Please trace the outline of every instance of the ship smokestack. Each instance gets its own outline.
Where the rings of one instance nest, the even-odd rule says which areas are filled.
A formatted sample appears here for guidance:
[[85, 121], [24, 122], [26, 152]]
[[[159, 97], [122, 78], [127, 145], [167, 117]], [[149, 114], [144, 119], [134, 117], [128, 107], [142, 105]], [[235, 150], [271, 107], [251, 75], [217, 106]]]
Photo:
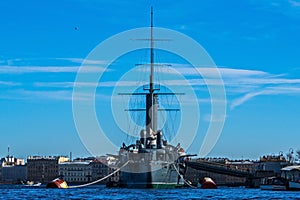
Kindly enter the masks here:
[[161, 149], [162, 147], [162, 132], [163, 131], [159, 130], [157, 132], [156, 138], [157, 136], [156, 140], [157, 138], [157, 143], [156, 141], [157, 145], [157, 149]]
[[142, 129], [140, 132], [140, 137], [141, 145], [142, 143], [145, 148], [146, 146], [146, 130]]

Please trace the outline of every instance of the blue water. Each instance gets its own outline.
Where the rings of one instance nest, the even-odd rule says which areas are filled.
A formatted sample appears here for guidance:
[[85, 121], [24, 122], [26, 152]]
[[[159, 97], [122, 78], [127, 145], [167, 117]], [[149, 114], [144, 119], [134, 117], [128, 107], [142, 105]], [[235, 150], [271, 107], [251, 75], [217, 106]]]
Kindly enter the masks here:
[[106, 188], [102, 186], [92, 186], [83, 188], [69, 189], [48, 189], [44, 187], [36, 188], [30, 188], [18, 185], [0, 185], [0, 198], [3, 199], [300, 199], [300, 192], [278, 191], [263, 191], [259, 189], [231, 188], [221, 188], [214, 190], [192, 189], [189, 188], [185, 189], [134, 189]]

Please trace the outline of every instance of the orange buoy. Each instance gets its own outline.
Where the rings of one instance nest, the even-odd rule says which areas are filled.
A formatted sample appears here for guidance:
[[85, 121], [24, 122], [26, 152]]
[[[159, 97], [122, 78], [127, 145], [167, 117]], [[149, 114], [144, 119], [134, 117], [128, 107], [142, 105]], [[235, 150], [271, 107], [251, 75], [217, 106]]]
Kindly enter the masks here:
[[210, 178], [208, 177], [204, 177], [204, 178], [199, 181], [199, 182], [201, 185], [201, 189], [216, 189], [217, 187], [217, 186], [214, 181]]
[[65, 189], [63, 188], [68, 188], [68, 186], [66, 182], [66, 181], [61, 178], [57, 178], [55, 179], [46, 185], [47, 188], [61, 188]]

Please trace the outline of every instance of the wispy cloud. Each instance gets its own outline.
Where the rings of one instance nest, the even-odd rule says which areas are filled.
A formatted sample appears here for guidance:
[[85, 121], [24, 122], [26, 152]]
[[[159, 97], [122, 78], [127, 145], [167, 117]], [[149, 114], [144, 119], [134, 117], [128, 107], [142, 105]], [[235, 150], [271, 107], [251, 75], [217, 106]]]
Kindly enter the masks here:
[[2, 99], [6, 99], [25, 100], [37, 100], [41, 99], [52, 100], [71, 100], [72, 96], [72, 91], [68, 90], [57, 90], [53, 91], [35, 90], [29, 90], [21, 89], [17, 89], [15, 90], [11, 90], [1, 94], [0, 97]]
[[4, 86], [17, 86], [21, 85], [21, 83], [8, 81], [0, 81], [0, 87], [1, 85]]
[[73, 88], [74, 84], [74, 82], [37, 82], [33, 83], [34, 88], [35, 87], [50, 88]]
[[[14, 59], [0, 60], [0, 74], [11, 74], [34, 73], [77, 73], [80, 68], [82, 64], [85, 64], [81, 67], [85, 70], [82, 70], [83, 73], [103, 72], [104, 70], [105, 64], [108, 64], [108, 61], [100, 60], [95, 60], [80, 58], [28, 58], [24, 59], [20, 58], [16, 58]], [[54, 66], [53, 63], [57, 63]]]
[[210, 114], [205, 114], [203, 117], [204, 121], [209, 122], [224, 122], [224, 119], [227, 118], [227, 115], [222, 115], [214, 116], [214, 117]]
[[279, 78], [261, 77], [263, 78], [252, 77], [254, 78], [250, 78], [243, 80], [236, 80], [236, 82], [232, 82], [228, 84], [229, 86], [228, 87], [231, 92], [236, 88], [240, 89], [236, 93], [235, 91], [235, 95], [243, 95], [241, 96], [233, 99], [231, 103], [230, 108], [233, 109], [238, 106], [239, 106], [253, 98], [257, 96], [266, 95], [299, 95], [300, 93], [300, 79]]
[[[13, 74], [32, 73], [77, 73], [80, 67], [81, 66], [0, 66], [0, 74]], [[84, 73], [103, 72], [105, 68], [93, 66], [84, 66], [84, 70], [81, 71]]]
[[73, 88], [74, 86], [79, 87], [113, 87], [117, 86], [119, 87], [123, 87], [140, 86], [137, 81], [106, 81], [102, 82], [36, 82], [32, 84], [36, 87], [40, 87], [59, 88]]
[[66, 62], [72, 63], [77, 66], [77, 65], [80, 66], [81, 64], [90, 65], [101, 65], [108, 64], [109, 62], [105, 60], [93, 59], [78, 58], [70, 57], [72, 58], [64, 57], [62, 58], [20, 58], [8, 59], [4, 59], [0, 60], [0, 64], [3, 65], [14, 66], [18, 66], [22, 65], [24, 66], [29, 64], [27, 63], [38, 63], [59, 62], [63, 62], [68, 61]]
[[42, 100], [59, 101], [70, 101], [74, 100], [79, 101], [90, 101], [94, 99], [94, 98], [103, 100], [104, 99], [108, 101], [109, 99], [110, 101], [111, 96], [103, 94], [94, 94], [82, 92], [77, 94], [75, 97], [72, 95], [74, 91], [66, 89], [52, 90], [38, 90], [18, 89], [14, 89], [0, 94], [0, 99], [19, 100], [38, 101]]
[[90, 59], [78, 58], [56, 58], [59, 60], [64, 60], [69, 61], [73, 63], [77, 63], [82, 64], [84, 63], [86, 65], [102, 65], [107, 64], [110, 62], [103, 60], [94, 60]]
[[282, 94], [289, 95], [300, 95], [300, 87], [291, 86], [281, 87], [283, 86], [279, 86], [275, 87], [268, 87], [256, 92], [251, 92], [246, 94], [241, 97], [237, 98], [233, 100], [230, 106], [231, 109], [233, 109], [238, 106], [239, 106], [253, 98], [257, 96], [268, 95], [278, 95]]
[[251, 1], [252, 4], [255, 5], [255, 8], [261, 10], [265, 11], [263, 12], [276, 13], [280, 13], [280, 14], [288, 17], [291, 18], [299, 19], [300, 7], [300, 1], [298, 0], [277, 0], [275, 1]]
[[[179, 73], [182, 75], [188, 76], [192, 76], [201, 74], [203, 76], [212, 77], [216, 77], [220, 75], [227, 77], [239, 76], [265, 76], [269, 74], [266, 72], [257, 70], [239, 69], [230, 68], [222, 66], [214, 67], [204, 67], [206, 66], [200, 67], [196, 66], [195, 68], [194, 66], [187, 64], [167, 63], [163, 63], [161, 68], [156, 70], [159, 73], [171, 74], [175, 74]], [[145, 71], [145, 69], [140, 68], [139, 71]], [[164, 67], [164, 65], [167, 66], [172, 66], [170, 67]], [[149, 71], [151, 69], [147, 69], [146, 72], [147, 70]]]
[[289, 2], [291, 6], [296, 7], [300, 7], [300, 1], [292, 0], [287, 1]]
[[258, 92], [254, 92], [248, 93], [243, 96], [239, 98], [235, 99], [231, 102], [230, 109], [234, 109], [236, 107], [241, 105], [252, 98], [256, 96], [264, 94], [264, 92], [262, 91]]
[[67, 66], [69, 67], [61, 66], [0, 66], [0, 73], [3, 74], [9, 74], [28, 73], [52, 73], [71, 72], [77, 72], [77, 71], [79, 67], [77, 66]]
[[[287, 74], [272, 74], [261, 70], [237, 69], [226, 67], [213, 68], [207, 67], [200, 67], [194, 68], [189, 65], [172, 63], [172, 68], [163, 67], [156, 72], [164, 74], [169, 78], [160, 82], [160, 84], [169, 87], [179, 87], [192, 86], [195, 91], [200, 90], [207, 90], [206, 85], [219, 85], [224, 83], [226, 90], [227, 98], [230, 108], [233, 109], [249, 101], [257, 96], [266, 95], [300, 95], [300, 79], [296, 78], [289, 78]], [[48, 97], [50, 99], [71, 99], [71, 93], [74, 86], [74, 81], [60, 82], [53, 82], [35, 82], [31, 83], [34, 88], [42, 91], [39, 93], [35, 91], [35, 96], [44, 97]], [[77, 73], [80, 66], [0, 66], [0, 74], [36, 73]], [[137, 87], [146, 82], [141, 82], [134, 80], [121, 80], [119, 81], [84, 82], [76, 82], [75, 85], [79, 87], [98, 87], [102, 88], [124, 87], [124, 91], [126, 92], [126, 87]], [[101, 67], [97, 67], [94, 65], [86, 67], [83, 73], [102, 71], [105, 70]], [[20, 83], [9, 81], [0, 81], [0, 86], [13, 86], [11, 87], [22, 85], [22, 83]], [[19, 97], [26, 98], [34, 95], [28, 95], [34, 91], [27, 90], [19, 91], [21, 95]], [[179, 79], [171, 75], [177, 73], [183, 75], [186, 79]], [[74, 61], [81, 61], [74, 57]], [[221, 76], [221, 81], [217, 78]]]
[[[296, 78], [288, 78], [288, 74], [271, 74], [267, 72], [258, 70], [238, 69], [223, 67], [215, 68], [199, 67], [195, 68], [186, 66], [182, 66], [178, 65], [180, 67], [176, 69], [176, 65], [173, 64], [174, 68], [177, 71], [166, 69], [161, 72], [166, 73], [176, 73], [176, 71], [183, 75], [190, 76], [197, 75], [198, 71], [205, 77], [217, 77], [219, 73], [226, 88], [227, 96], [230, 96], [230, 108], [233, 109], [238, 106], [239, 106], [253, 98], [260, 95], [300, 95], [300, 79]], [[203, 79], [188, 79], [189, 83], [194, 86], [200, 86], [207, 85]], [[173, 85], [179, 85], [185, 82], [181, 80], [168, 80], [169, 83]], [[221, 83], [212, 79], [211, 79], [208, 84], [215, 85]]]
[[[253, 98], [257, 96], [264, 95], [300, 95], [300, 79], [296, 78], [288, 78], [288, 74], [272, 74], [261, 70], [237, 69], [225, 67], [213, 68], [203, 67], [199, 67], [195, 68], [187, 65], [175, 64], [171, 65], [175, 67], [172, 70], [167, 68], [159, 71], [163, 73], [174, 74], [179, 73], [187, 77], [192, 77], [194, 78], [187, 78], [189, 84], [196, 87], [200, 87], [206, 85], [217, 85], [223, 83], [215, 79], [220, 75], [225, 86], [231, 109], [241, 105]], [[177, 86], [186, 84], [186, 80], [166, 80], [168, 84]], [[192, 76], [199, 76], [199, 72], [204, 78], [203, 80]], [[204, 79], [208, 80], [206, 83]]]

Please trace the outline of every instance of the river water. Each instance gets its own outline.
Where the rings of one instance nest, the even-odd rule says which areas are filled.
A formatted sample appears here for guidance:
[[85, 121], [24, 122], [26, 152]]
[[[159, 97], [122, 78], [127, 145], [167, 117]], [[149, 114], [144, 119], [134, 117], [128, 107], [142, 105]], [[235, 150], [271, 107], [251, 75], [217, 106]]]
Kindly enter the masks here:
[[280, 191], [263, 191], [259, 189], [233, 188], [219, 188], [214, 190], [194, 189], [189, 188], [181, 189], [134, 189], [112, 188], [106, 188], [103, 186], [96, 185], [83, 188], [69, 189], [48, 189], [44, 187], [34, 188], [25, 187], [20, 185], [0, 185], [0, 198], [3, 199], [133, 199], [204, 199], [300, 199], [300, 192]]

